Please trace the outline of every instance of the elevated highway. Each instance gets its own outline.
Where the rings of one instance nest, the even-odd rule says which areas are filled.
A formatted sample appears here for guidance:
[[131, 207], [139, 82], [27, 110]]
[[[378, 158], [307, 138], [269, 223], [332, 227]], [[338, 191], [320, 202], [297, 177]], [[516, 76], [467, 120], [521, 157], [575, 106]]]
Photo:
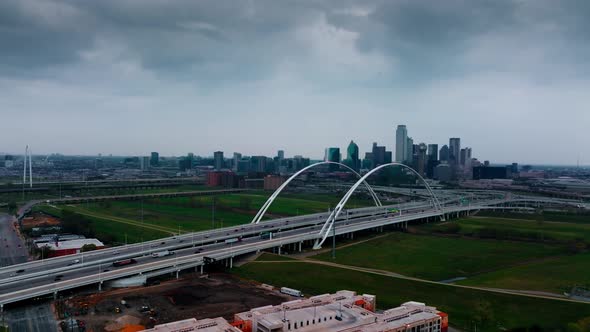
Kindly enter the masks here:
[[[14, 302], [57, 293], [62, 291], [92, 284], [100, 286], [103, 282], [147, 273], [151, 276], [160, 274], [177, 273], [183, 270], [203, 268], [206, 258], [220, 260], [231, 267], [234, 257], [272, 248], [279, 250], [299, 250], [304, 243], [311, 244], [320, 237], [320, 230], [330, 215], [330, 212], [278, 219], [263, 222], [181, 235], [158, 240], [63, 257], [31, 262], [0, 268], [0, 307]], [[335, 221], [332, 235], [354, 234], [354, 232], [396, 224], [405, 228], [409, 222], [421, 220], [437, 220], [441, 215], [441, 210], [432, 207], [430, 201], [409, 204], [345, 210]], [[443, 213], [449, 216], [459, 216], [474, 211], [489, 209], [513, 209], [513, 206], [503, 206], [509, 201], [504, 198], [466, 205], [445, 205]], [[112, 262], [130, 257], [136, 260], [134, 264], [122, 267], [113, 267]], [[174, 251], [174, 255], [155, 258], [151, 257], [150, 253], [164, 250]], [[272, 232], [273, 236], [261, 237], [261, 233]]]

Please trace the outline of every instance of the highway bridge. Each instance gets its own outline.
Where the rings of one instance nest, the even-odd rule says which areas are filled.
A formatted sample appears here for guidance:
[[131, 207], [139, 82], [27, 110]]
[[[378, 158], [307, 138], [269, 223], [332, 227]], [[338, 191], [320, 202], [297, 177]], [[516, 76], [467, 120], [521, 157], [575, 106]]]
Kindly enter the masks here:
[[[589, 205], [570, 200], [556, 200], [544, 197], [478, 192], [471, 192], [468, 200], [458, 199], [456, 194], [445, 195], [441, 201], [425, 183], [429, 196], [426, 200], [396, 205], [384, 205], [374, 196], [376, 206], [353, 209], [344, 209], [346, 202], [360, 185], [364, 183], [372, 171], [363, 176], [348, 190], [334, 210], [320, 213], [262, 221], [265, 212], [284, 186], [274, 192], [250, 224], [185, 234], [146, 242], [99, 250], [91, 252], [24, 263], [0, 268], [0, 310], [7, 304], [47, 295], [57, 296], [58, 292], [89, 285], [97, 285], [99, 290], [106, 281], [141, 275], [153, 276], [174, 273], [178, 276], [181, 270], [201, 269], [210, 261], [219, 261], [231, 268], [235, 257], [270, 249], [280, 252], [301, 250], [303, 246], [319, 248], [327, 238], [341, 236], [354, 237], [355, 232], [366, 230], [382, 230], [384, 226], [404, 228], [411, 222], [433, 221], [458, 217], [482, 210], [535, 210], [539, 205], [556, 204], [575, 206], [581, 209], [589, 209]], [[173, 255], [153, 258], [150, 254], [164, 250], [173, 251]], [[133, 264], [116, 267], [113, 262], [125, 259], [135, 259]]]
[[[273, 248], [279, 252], [301, 250], [303, 245], [311, 246], [321, 238], [320, 231], [331, 213], [322, 213], [279, 219], [244, 225], [181, 235], [157, 240], [79, 254], [36, 261], [0, 268], [0, 308], [6, 304], [51, 294], [57, 295], [61, 291], [94, 284], [100, 287], [106, 281], [145, 274], [152, 276], [179, 272], [183, 270], [203, 268], [205, 264], [205, 257], [219, 261], [231, 268], [234, 257]], [[336, 219], [330, 235], [353, 237], [355, 232], [370, 229], [377, 229], [390, 225], [405, 228], [410, 221], [434, 221], [440, 218], [441, 212], [431, 206], [430, 202], [425, 202], [406, 205], [384, 206], [346, 210]], [[508, 200], [499, 199], [467, 205], [444, 205], [444, 215], [457, 217], [475, 211], [489, 209], [523, 209], [523, 207], [510, 206]], [[136, 264], [120, 267], [113, 267], [112, 262], [132, 257], [136, 260]], [[173, 251], [175, 255], [153, 258], [151, 253], [165, 250]], [[239, 242], [225, 241], [240, 238]], [[273, 236], [260, 236], [267, 232]]]

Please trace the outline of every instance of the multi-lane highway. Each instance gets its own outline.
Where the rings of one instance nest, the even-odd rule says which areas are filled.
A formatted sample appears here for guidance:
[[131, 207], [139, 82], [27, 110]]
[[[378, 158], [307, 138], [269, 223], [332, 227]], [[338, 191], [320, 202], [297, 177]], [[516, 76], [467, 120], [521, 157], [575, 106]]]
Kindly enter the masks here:
[[0, 267], [2, 267], [26, 262], [28, 257], [27, 251], [23, 240], [19, 235], [15, 228], [13, 222], [15, 217], [5, 214], [0, 214]]
[[[272, 248], [295, 249], [304, 241], [315, 241], [318, 237], [319, 231], [328, 216], [328, 212], [310, 215], [278, 219], [257, 224], [252, 224], [188, 234], [164, 239], [87, 253], [26, 263], [0, 268], [0, 305], [90, 284], [99, 284], [104, 281], [151, 272], [167, 273], [202, 266], [204, 257], [208, 257], [220, 260], [227, 259], [229, 265], [235, 256]], [[397, 207], [397, 212], [391, 212], [391, 206], [387, 207], [362, 208], [346, 211], [336, 222], [336, 235], [346, 234], [396, 223], [404, 224], [409, 221], [440, 216], [441, 212], [432, 208], [428, 202]], [[446, 213], [459, 213], [467, 211], [488, 208], [482, 205], [472, 206], [451, 205], [444, 208]], [[120, 267], [112, 266], [113, 261], [133, 257], [137, 263]], [[149, 254], [163, 250], [174, 251], [175, 255], [154, 258]], [[272, 232], [273, 236], [260, 236], [267, 232]], [[225, 240], [237, 238], [242, 240], [234, 242]]]
[[[163, 274], [202, 266], [205, 257], [224, 261], [230, 266], [235, 256], [272, 248], [285, 251], [298, 250], [304, 241], [315, 242], [329, 214], [329, 212], [271, 220], [256, 224], [251, 224], [187, 234], [153, 241], [96, 251], [88, 253], [36, 261], [0, 268], [0, 306], [17, 301], [91, 284], [98, 285], [105, 281], [141, 274]], [[335, 234], [339, 235], [394, 224], [406, 225], [410, 221], [428, 218], [435, 219], [441, 216], [441, 211], [434, 208], [427, 200], [404, 205], [362, 208], [345, 211], [336, 222]], [[484, 209], [512, 209], [507, 198], [490, 199], [476, 200], [467, 203], [447, 203], [444, 208], [444, 213], [448, 216]], [[129, 265], [117, 267], [112, 266], [113, 261], [132, 258], [137, 262]], [[166, 250], [173, 251], [174, 255], [153, 258], [151, 253]], [[449, 197], [449, 202], [455, 201]], [[522, 209], [527, 207], [516, 207]]]

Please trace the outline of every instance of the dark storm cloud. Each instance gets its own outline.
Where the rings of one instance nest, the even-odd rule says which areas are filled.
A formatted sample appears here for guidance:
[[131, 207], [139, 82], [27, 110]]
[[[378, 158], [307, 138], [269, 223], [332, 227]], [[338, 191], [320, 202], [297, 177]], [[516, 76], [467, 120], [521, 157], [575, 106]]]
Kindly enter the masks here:
[[[145, 153], [148, 146], [166, 153], [210, 153], [212, 149], [241, 150], [245, 153], [273, 153], [276, 148], [293, 149], [296, 153], [319, 157], [323, 148], [356, 139], [364, 147], [377, 140], [392, 148], [394, 125], [407, 123], [415, 139], [444, 144], [449, 136], [460, 136], [486, 158], [509, 161], [527, 153], [528, 161], [547, 157], [557, 164], [578, 153], [579, 142], [589, 141], [587, 112], [590, 68], [590, 1], [582, 0], [463, 0], [312, 0], [308, 1], [258, 0], [2, 0], [0, 4], [0, 123], [30, 123], [37, 136], [28, 143], [48, 152]], [[0, 141], [11, 142], [21, 134], [16, 127], [0, 129]], [[524, 142], [510, 152], [497, 146], [510, 146], [516, 137]], [[559, 135], [543, 135], [561, 125], [569, 129]], [[488, 139], [502, 129], [504, 144]], [[523, 146], [541, 146], [552, 154], [530, 150]], [[170, 143], [150, 133], [163, 133], [172, 136]], [[533, 122], [535, 130], [523, 129], [521, 124]], [[473, 123], [473, 119], [486, 123], [486, 127]]]
[[373, 9], [365, 18], [345, 13], [333, 13], [328, 16], [330, 22], [337, 26], [359, 32], [358, 49], [364, 52], [379, 52], [390, 55], [400, 61], [402, 79], [419, 80], [436, 79], [440, 76], [460, 76], [479, 70], [486, 70], [490, 64], [478, 64], [466, 63], [464, 56], [489, 38], [495, 37], [506, 44], [497, 44], [490, 57], [503, 54], [494, 58], [493, 70], [507, 70], [502, 66], [509, 61], [510, 53], [520, 53], [522, 48], [537, 47], [543, 53], [532, 56], [530, 60], [535, 62], [535, 57], [550, 54], [551, 61], [586, 65], [590, 49], [588, 43], [590, 23], [587, 19], [590, 14], [590, 1], [511, 1], [507, 0], [487, 1], [467, 1], [463, 0], [427, 1], [398, 0], [375, 2]]
[[77, 51], [92, 46], [92, 35], [88, 35], [84, 30], [83, 22], [75, 9], [48, 2], [39, 8], [32, 8], [32, 3], [8, 0], [0, 2], [0, 74], [17, 74], [29, 71], [43, 70], [47, 66], [68, 64], [77, 60]]
[[[574, 53], [561, 52], [560, 56], [583, 62], [587, 55], [588, 20], [588, 1], [543, 2], [539, 1], [463, 1], [459, 0], [437, 1], [273, 1], [225, 1], [219, 0], [197, 1], [15, 1], [0, 2], [0, 38], [2, 45], [0, 56], [0, 72], [6, 74], [23, 74], [80, 61], [81, 52], [92, 50], [98, 40], [124, 45], [132, 56], [137, 57], [144, 68], [169, 77], [208, 80], [249, 79], [269, 76], [281, 60], [305, 54], [308, 50], [289, 35], [294, 29], [311, 24], [323, 15], [334, 26], [359, 34], [356, 44], [360, 51], [381, 53], [399, 62], [402, 78], [422, 80], [429, 76], [461, 74], [473, 69], [463, 62], [462, 55], [470, 50], [477, 39], [496, 33], [510, 38], [510, 33], [522, 33], [543, 25], [553, 25], [552, 31], [533, 31], [525, 37], [540, 39], [523, 43], [540, 43], [560, 38], [572, 41]], [[366, 15], [357, 15], [354, 9], [366, 10]]]
[[5, 72], [9, 70], [25, 72], [41, 68], [80, 61], [80, 52], [91, 50], [97, 40], [110, 42], [125, 46], [147, 69], [163, 73], [169, 72], [175, 75], [190, 72], [203, 75], [239, 76], [244, 72], [265, 72], [281, 57], [305, 51], [283, 47], [284, 34], [295, 27], [315, 19], [320, 4], [276, 1], [210, 1], [58, 1], [46, 3], [49, 13], [44, 13], [44, 8], [34, 8], [35, 3], [29, 2], [29, 7], [18, 1], [2, 2], [0, 38], [3, 42], [0, 58]]

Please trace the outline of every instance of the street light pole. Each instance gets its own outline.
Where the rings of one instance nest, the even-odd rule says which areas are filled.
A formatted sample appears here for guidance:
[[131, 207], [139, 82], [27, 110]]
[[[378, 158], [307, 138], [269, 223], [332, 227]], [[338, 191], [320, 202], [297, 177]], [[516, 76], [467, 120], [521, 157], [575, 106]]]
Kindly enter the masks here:
[[336, 242], [336, 221], [335, 218], [332, 224], [333, 230], [332, 253], [332, 259], [335, 260], [336, 256], [335, 250]]

